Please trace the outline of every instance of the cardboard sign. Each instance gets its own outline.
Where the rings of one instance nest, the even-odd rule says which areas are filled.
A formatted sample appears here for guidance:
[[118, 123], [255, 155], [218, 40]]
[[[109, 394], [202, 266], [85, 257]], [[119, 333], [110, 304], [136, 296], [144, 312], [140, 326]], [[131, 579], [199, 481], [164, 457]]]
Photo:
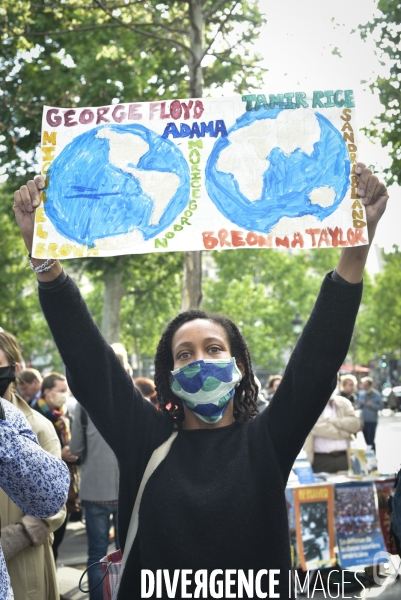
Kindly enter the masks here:
[[70, 109], [44, 106], [41, 155], [41, 172], [46, 178], [46, 189], [42, 193], [43, 205], [37, 210], [33, 255], [38, 258], [68, 258], [173, 251], [272, 247], [299, 248], [344, 247], [368, 243], [364, 206], [357, 196], [358, 177], [354, 174], [357, 157], [357, 130], [352, 90], [315, 91], [308, 93], [253, 94], [226, 98], [190, 99]]

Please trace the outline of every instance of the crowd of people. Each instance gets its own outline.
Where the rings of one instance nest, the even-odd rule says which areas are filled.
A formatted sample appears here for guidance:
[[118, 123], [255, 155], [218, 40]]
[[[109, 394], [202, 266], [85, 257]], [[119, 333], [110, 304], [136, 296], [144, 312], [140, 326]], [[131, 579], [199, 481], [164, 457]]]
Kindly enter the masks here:
[[[155, 353], [155, 381], [153, 390], [149, 381], [133, 381], [125, 353], [109, 346], [96, 327], [78, 289], [56, 259], [38, 259], [31, 255], [35, 213], [45, 181], [40, 175], [15, 192], [13, 209], [38, 282], [42, 308], [68, 374], [68, 381], [61, 373], [40, 374], [31, 369], [21, 375], [20, 390], [27, 402], [7, 386], [1, 395], [24, 411], [39, 435], [42, 426], [50, 445], [54, 443], [64, 459], [64, 468], [59, 467], [63, 502], [49, 501], [46, 511], [30, 511], [41, 538], [16, 552], [7, 565], [15, 589], [12, 561], [18, 565], [20, 553], [40, 549], [47, 564], [42, 567], [43, 588], [33, 591], [32, 582], [25, 583], [30, 593], [14, 591], [16, 600], [28, 597], [38, 600], [58, 598], [56, 589], [50, 590], [47, 567], [54, 573], [55, 557], [65, 531], [67, 505], [70, 516], [85, 509], [90, 562], [104, 552], [111, 518], [115, 521], [117, 545], [121, 546], [127, 565], [119, 584], [118, 600], [127, 600], [141, 595], [141, 569], [254, 569], [277, 569], [284, 574], [291, 568], [285, 486], [295, 460], [309, 434], [333, 396], [338, 370], [346, 355], [362, 293], [362, 277], [369, 246], [344, 247], [336, 268], [324, 279], [318, 299], [282, 377], [273, 376], [262, 412], [257, 403], [262, 391], [255, 377], [246, 342], [236, 325], [226, 317], [197, 310], [182, 312], [166, 326]], [[370, 243], [388, 199], [386, 188], [364, 164], [358, 163], [355, 168], [359, 194], [365, 205]], [[149, 462], [158, 448], [169, 442], [169, 451], [145, 485], [140, 507], [140, 517], [136, 534], [127, 538], [133, 507]], [[21, 356], [9, 355], [6, 366], [18, 379]], [[369, 388], [361, 401], [365, 410], [374, 412], [375, 400]], [[74, 420], [66, 408], [69, 389], [78, 402]], [[288, 592], [288, 576], [279, 579], [276, 591], [284, 598]], [[21, 520], [11, 524], [23, 527], [26, 535], [31, 531]], [[78, 497], [77, 472], [81, 470], [81, 487]], [[54, 536], [53, 552], [45, 552]], [[261, 592], [268, 591], [268, 582], [263, 582]]]

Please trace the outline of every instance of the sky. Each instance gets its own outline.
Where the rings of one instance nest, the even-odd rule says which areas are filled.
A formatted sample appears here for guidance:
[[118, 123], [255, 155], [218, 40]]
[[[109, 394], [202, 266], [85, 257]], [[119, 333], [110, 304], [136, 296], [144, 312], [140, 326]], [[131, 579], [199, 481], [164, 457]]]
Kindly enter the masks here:
[[[377, 10], [377, 0], [337, 0], [333, 2], [318, 0], [288, 0], [281, 2], [270, 0], [260, 0], [260, 7], [267, 17], [267, 23], [257, 43], [258, 52], [263, 55], [265, 68], [269, 69], [265, 77], [264, 92], [271, 93], [320, 90], [353, 89], [355, 93], [357, 117], [359, 129], [368, 126], [373, 117], [381, 115], [382, 108], [377, 95], [372, 94], [368, 84], [379, 75], [386, 76], [389, 66], [381, 66], [375, 53], [376, 47], [373, 39], [363, 42], [356, 27], [370, 21]], [[387, 251], [391, 251], [392, 245], [397, 243], [401, 248], [401, 187], [392, 186], [387, 210], [377, 230], [375, 242]], [[378, 174], [391, 163], [388, 153], [379, 143], [374, 143], [359, 132], [358, 158], [369, 165], [374, 165]], [[372, 270], [376, 271], [377, 265], [371, 265]]]

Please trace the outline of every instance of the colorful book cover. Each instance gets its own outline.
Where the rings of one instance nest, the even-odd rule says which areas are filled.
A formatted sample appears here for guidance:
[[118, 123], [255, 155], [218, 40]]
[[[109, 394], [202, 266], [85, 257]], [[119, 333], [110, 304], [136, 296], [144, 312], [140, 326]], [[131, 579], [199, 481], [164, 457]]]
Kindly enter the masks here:
[[329, 485], [298, 488], [294, 490], [295, 510], [297, 541], [301, 566], [304, 571], [333, 566], [335, 562], [334, 542], [335, 538], [334, 527], [333, 486]]
[[386, 551], [379, 516], [375, 483], [357, 482], [347, 484], [339, 484], [334, 486], [335, 499], [334, 506], [336, 535], [339, 555], [339, 562], [344, 570], [352, 567], [373, 565], [376, 553]]
[[375, 482], [378, 500], [378, 508], [381, 528], [384, 540], [388, 551], [391, 552], [389, 534], [390, 536], [390, 524], [388, 512], [388, 499], [393, 491], [394, 487], [394, 479], [388, 480]]

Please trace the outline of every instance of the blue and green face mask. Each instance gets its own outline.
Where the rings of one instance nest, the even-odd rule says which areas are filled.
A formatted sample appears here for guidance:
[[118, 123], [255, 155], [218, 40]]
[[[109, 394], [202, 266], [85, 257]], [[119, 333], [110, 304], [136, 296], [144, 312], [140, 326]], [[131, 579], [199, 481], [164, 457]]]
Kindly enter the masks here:
[[236, 364], [235, 358], [228, 359], [211, 359], [195, 361], [173, 371], [171, 387], [174, 394], [183, 400], [184, 404], [202, 421], [212, 424], [217, 423], [222, 417], [235, 392], [235, 388], [241, 380], [242, 376]]

